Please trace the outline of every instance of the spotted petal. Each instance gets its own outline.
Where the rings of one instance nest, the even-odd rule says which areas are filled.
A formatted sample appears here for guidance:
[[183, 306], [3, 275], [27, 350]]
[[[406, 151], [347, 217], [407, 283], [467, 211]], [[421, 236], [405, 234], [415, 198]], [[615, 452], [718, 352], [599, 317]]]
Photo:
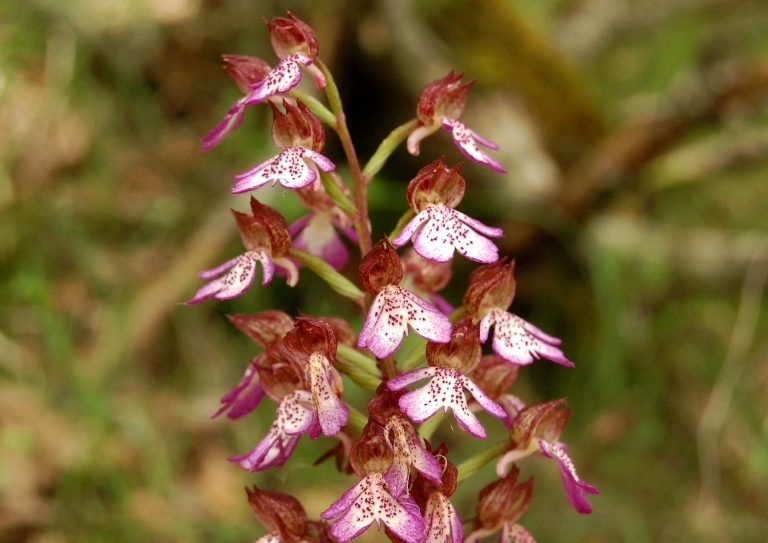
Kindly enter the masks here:
[[232, 132], [240, 126], [245, 116], [246, 101], [245, 96], [235, 102], [229, 109], [225, 118], [202, 139], [200, 149], [203, 151], [208, 151], [220, 143], [228, 134]]
[[574, 465], [564, 448], [558, 445], [551, 444], [543, 440], [539, 440], [539, 445], [543, 454], [549, 458], [553, 458], [557, 460], [563, 485], [567, 496], [572, 505], [579, 513], [586, 514], [591, 512], [592, 508], [586, 498], [585, 493], [595, 494], [599, 493], [598, 489], [582, 480], [578, 476]]
[[427, 534], [422, 543], [461, 543], [463, 538], [463, 530], [461, 521], [455, 509], [448, 498], [440, 492], [432, 492], [427, 501], [424, 520], [427, 527]]
[[424, 258], [438, 262], [446, 262], [452, 259], [454, 250], [473, 261], [484, 263], [492, 263], [498, 261], [498, 248], [489, 240], [478, 232], [491, 237], [500, 237], [503, 233], [502, 229], [488, 226], [462, 213], [442, 204], [428, 206], [406, 225], [399, 235], [391, 241], [392, 245], [399, 247], [405, 245], [409, 239], [413, 240], [415, 251]]
[[253, 250], [238, 256], [212, 269], [200, 272], [199, 276], [204, 279], [214, 279], [197, 291], [194, 297], [186, 303], [191, 304], [198, 303], [213, 297], [222, 300], [233, 298], [240, 295], [250, 287], [254, 279], [256, 271], [256, 261], [261, 261], [263, 272], [263, 278], [262, 285], [270, 282], [273, 276], [275, 267], [269, 255], [264, 250]]
[[303, 158], [308, 158], [324, 171], [331, 171], [336, 167], [331, 161], [319, 153], [303, 147], [288, 147], [276, 156], [235, 177], [237, 181], [231, 192], [237, 194], [254, 190], [270, 182], [274, 186], [279, 182], [285, 189], [298, 189], [311, 185], [317, 178], [317, 174], [307, 163]]
[[257, 407], [264, 396], [265, 392], [256, 369], [259, 358], [257, 358], [249, 364], [243, 376], [237, 386], [221, 398], [222, 407], [212, 416], [216, 417], [227, 411], [227, 417], [231, 419], [237, 419], [251, 412]]
[[361, 534], [375, 521], [379, 527], [382, 522], [399, 537], [407, 543], [419, 543], [423, 538], [425, 526], [417, 508], [402, 502], [413, 499], [405, 496], [398, 501], [387, 492], [385, 479], [382, 473], [375, 472], [366, 476], [321, 514], [321, 518], [329, 520], [341, 515], [332, 525], [330, 533], [342, 543], [346, 543]]
[[262, 440], [250, 453], [231, 457], [230, 460], [239, 463], [242, 467], [251, 471], [263, 470], [270, 467], [283, 465], [290, 456], [297, 445], [302, 433], [307, 431], [312, 420], [313, 411], [305, 405], [311, 403], [311, 395], [308, 391], [298, 390], [283, 398], [278, 406], [274, 421], [267, 434]]
[[408, 332], [408, 324], [421, 336], [429, 340], [440, 343], [448, 342], [451, 336], [452, 326], [449, 318], [433, 306], [409, 291], [395, 285], [387, 285], [379, 291], [369, 311], [358, 339], [358, 347], [367, 347], [377, 358], [384, 358], [395, 352]]
[[486, 432], [477, 418], [468, 408], [463, 389], [467, 388], [481, 405], [493, 416], [503, 419], [506, 415], [505, 411], [457, 369], [444, 367], [427, 367], [417, 369], [388, 381], [387, 386], [394, 391], [400, 390], [413, 383], [427, 377], [432, 377], [429, 383], [420, 388], [404, 394], [399, 400], [399, 404], [404, 413], [415, 422], [423, 422], [435, 414], [441, 407], [446, 413], [449, 407], [460, 425], [477, 438], [486, 438]]
[[486, 314], [480, 322], [479, 330], [480, 334], [480, 339], [483, 343], [488, 339], [490, 328], [495, 323], [495, 331], [492, 346], [495, 353], [513, 364], [524, 365], [530, 364], [536, 359], [543, 357], [559, 364], [571, 367], [575, 365], [567, 358], [558, 346], [562, 342], [557, 338], [549, 335], [516, 315], [500, 310], [493, 310]]
[[336, 435], [347, 422], [350, 409], [343, 403], [332, 389], [330, 382], [330, 365], [326, 357], [319, 351], [312, 354], [306, 367], [306, 374], [310, 387], [314, 414], [313, 423], [309, 429], [310, 437], [314, 439], [321, 433], [327, 436]]
[[280, 61], [269, 73], [265, 79], [250, 86], [253, 90], [245, 99], [245, 105], [253, 105], [258, 104], [273, 96], [286, 93], [299, 84], [301, 80], [302, 75], [299, 64], [306, 66], [312, 64], [312, 59], [300, 54], [294, 54], [288, 56]]
[[484, 138], [464, 125], [464, 124], [457, 120], [445, 117], [442, 120], [442, 127], [451, 132], [453, 138], [455, 143], [461, 152], [469, 159], [487, 166], [501, 173], [506, 173], [506, 171], [499, 162], [482, 151], [477, 143], [494, 150], [498, 149], [498, 145], [491, 141]]

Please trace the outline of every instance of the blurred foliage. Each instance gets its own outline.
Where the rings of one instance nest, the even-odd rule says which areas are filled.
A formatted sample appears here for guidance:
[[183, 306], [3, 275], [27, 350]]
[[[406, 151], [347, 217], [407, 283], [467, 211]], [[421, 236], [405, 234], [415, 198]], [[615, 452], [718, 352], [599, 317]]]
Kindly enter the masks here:
[[[294, 290], [277, 281], [230, 302], [183, 306], [199, 284], [195, 273], [238, 252], [239, 244], [227, 209], [244, 201], [227, 196], [233, 176], [273, 152], [264, 110], [251, 111], [238, 134], [203, 156], [198, 142], [239, 94], [218, 65], [222, 53], [252, 54], [273, 61], [262, 19], [292, 10], [318, 30], [322, 56], [337, 75], [358, 149], [365, 159], [391, 128], [412, 116], [420, 87], [454, 67], [478, 79], [463, 118], [478, 132], [502, 145], [497, 155], [511, 172], [503, 178], [470, 164], [464, 170], [470, 186], [461, 210], [505, 229], [500, 251], [517, 257], [518, 295], [512, 309], [560, 338], [577, 367], [571, 371], [542, 362], [525, 369], [515, 391], [529, 403], [566, 394], [575, 414], [564, 436], [583, 478], [601, 488], [592, 516], [580, 517], [567, 505], [554, 467], [532, 458], [521, 467], [538, 478], [533, 504], [522, 520], [540, 542], [764, 542], [768, 534], [768, 322], [764, 302], [768, 244], [768, 5], [758, 0], [559, 0], [296, 2], [232, 0], [7, 0], [0, 4], [0, 334], [0, 542], [119, 541], [249, 541], [264, 532], [249, 512], [242, 486], [254, 483], [293, 490], [312, 516], [325, 508], [350, 481], [327, 466], [313, 468], [317, 443], [304, 439], [286, 467], [250, 476], [224, 459], [247, 450], [264, 434], [273, 414], [267, 406], [239, 423], [209, 418], [255, 352], [252, 344], [229, 325], [223, 314], [274, 307], [362, 320], [351, 304], [313, 294], [323, 286], [308, 272]], [[374, 236], [386, 232], [407, 206], [401, 190], [420, 166], [442, 153], [451, 164], [462, 159], [443, 133], [426, 140], [417, 159], [399, 150], [371, 188]], [[465, 518], [473, 517], [472, 494], [493, 477], [488, 468], [466, 484], [457, 506]], [[302, 212], [292, 195], [266, 189], [261, 194], [294, 220]], [[446, 423], [437, 432], [461, 456], [475, 451]], [[450, 300], [458, 303], [470, 264], [457, 260]], [[364, 410], [366, 397], [349, 386], [350, 401]], [[338, 160], [339, 145], [329, 137], [328, 154]], [[323, 478], [324, 486], [306, 487], [306, 478]]]

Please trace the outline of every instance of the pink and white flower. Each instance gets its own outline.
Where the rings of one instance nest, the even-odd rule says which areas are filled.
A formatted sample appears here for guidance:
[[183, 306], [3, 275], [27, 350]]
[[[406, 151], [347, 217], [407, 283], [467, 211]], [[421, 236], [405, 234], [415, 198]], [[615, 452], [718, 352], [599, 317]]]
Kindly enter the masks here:
[[231, 461], [239, 463], [241, 467], [253, 471], [259, 471], [270, 467], [283, 465], [290, 456], [297, 445], [302, 434], [308, 431], [313, 418], [314, 411], [308, 406], [312, 404], [312, 394], [304, 390], [298, 390], [282, 398], [278, 406], [274, 421], [265, 437], [254, 448], [250, 453], [231, 457]]
[[424, 258], [438, 262], [446, 262], [452, 259], [455, 250], [471, 260], [483, 263], [492, 263], [498, 261], [498, 247], [480, 233], [493, 237], [503, 236], [503, 229], [487, 226], [463, 213], [441, 203], [428, 205], [414, 217], [391, 243], [396, 247], [403, 246], [412, 238], [415, 251]]
[[358, 347], [367, 347], [377, 358], [384, 358], [395, 352], [408, 332], [409, 325], [421, 336], [429, 340], [440, 343], [448, 342], [451, 336], [452, 326], [449, 318], [433, 306], [409, 291], [395, 285], [384, 285], [378, 293], [371, 306], [358, 339]]
[[295, 87], [300, 83], [302, 76], [300, 66], [309, 67], [313, 61], [310, 57], [299, 53], [295, 53], [280, 60], [277, 64], [262, 81], [255, 83], [251, 85], [252, 91], [244, 100], [244, 105], [253, 105], [261, 103], [269, 98], [277, 95], [286, 93]]
[[549, 458], [553, 458], [557, 461], [563, 485], [567, 496], [570, 502], [579, 513], [586, 514], [591, 512], [592, 508], [586, 498], [585, 493], [594, 494], [599, 494], [598, 489], [579, 478], [573, 463], [562, 444], [555, 444], [549, 443], [543, 440], [538, 440], [538, 444], [542, 453]]
[[[256, 274], [256, 261], [261, 262], [263, 273], [262, 285], [266, 285], [273, 279], [275, 265], [266, 250], [250, 250], [214, 268], [200, 272], [199, 278], [213, 280], [198, 290], [192, 299], [186, 303], [191, 304], [198, 303], [213, 297], [224, 300], [236, 297], [245, 292], [252, 284]], [[282, 266], [292, 267], [295, 271], [295, 265], [286, 259]], [[298, 270], [294, 274], [297, 280]]]
[[480, 340], [484, 343], [488, 338], [490, 329], [495, 323], [495, 331], [492, 346], [495, 353], [513, 364], [526, 365], [542, 357], [565, 366], [574, 367], [573, 362], [566, 358], [563, 352], [559, 347], [561, 340], [546, 333], [519, 317], [506, 311], [497, 309], [489, 311], [481, 320], [479, 328]]
[[342, 269], [349, 259], [349, 252], [337, 233], [337, 229], [343, 233], [352, 243], [357, 243], [357, 236], [353, 228], [349, 226], [340, 225], [336, 219], [336, 213], [332, 210], [315, 211], [299, 219], [288, 228], [293, 238], [292, 246], [318, 256], [338, 270]]
[[309, 159], [314, 166], [326, 172], [334, 170], [335, 166], [330, 160], [318, 152], [302, 147], [289, 147], [281, 151], [278, 155], [235, 177], [237, 182], [231, 191], [234, 195], [254, 190], [270, 182], [274, 186], [279, 182], [282, 187], [289, 189], [298, 189], [311, 185], [317, 178], [317, 172], [304, 160]]
[[506, 173], [506, 171], [499, 162], [482, 151], [477, 143], [494, 150], [498, 150], [499, 146], [495, 143], [481, 136], [467, 127], [458, 120], [444, 117], [441, 124], [444, 129], [450, 131], [454, 141], [459, 150], [468, 158], [476, 162], [483, 164], [500, 173]]
[[374, 521], [380, 529], [382, 522], [399, 537], [407, 543], [420, 543], [424, 536], [425, 524], [413, 499], [405, 493], [395, 498], [390, 493], [383, 473], [374, 472], [367, 475], [343, 495], [320, 515], [323, 520], [330, 520], [336, 518], [331, 527], [331, 534], [342, 543], [352, 540], [368, 529]]
[[309, 385], [311, 393], [311, 403], [313, 412], [312, 421], [308, 429], [311, 439], [315, 438], [322, 434], [328, 436], [336, 435], [347, 423], [349, 412], [349, 408], [339, 398], [332, 387], [331, 367], [327, 359], [320, 351], [316, 351], [310, 357], [305, 370], [306, 379]]
[[495, 417], [502, 419], [506, 418], [506, 413], [502, 407], [492, 400], [476, 385], [457, 369], [445, 367], [428, 367], [417, 369], [388, 381], [387, 385], [389, 389], [395, 391], [400, 390], [415, 382], [431, 376], [429, 383], [420, 388], [404, 394], [399, 400], [399, 406], [410, 419], [418, 423], [423, 422], [433, 416], [441, 408], [446, 412], [450, 407], [458, 423], [475, 437], [486, 438], [486, 432], [476, 416], [469, 410], [463, 388], [467, 389], [484, 409]]

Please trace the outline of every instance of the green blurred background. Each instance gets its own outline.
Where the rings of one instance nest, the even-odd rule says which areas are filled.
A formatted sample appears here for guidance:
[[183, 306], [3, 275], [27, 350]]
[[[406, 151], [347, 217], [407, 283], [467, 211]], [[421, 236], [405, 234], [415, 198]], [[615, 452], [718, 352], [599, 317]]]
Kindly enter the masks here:
[[[567, 395], [574, 414], [563, 436], [583, 478], [601, 488], [591, 516], [578, 516], [567, 503], [553, 462], [531, 457], [521, 468], [538, 479], [533, 503], [521, 521], [540, 542], [766, 542], [768, 536], [768, 313], [763, 305], [768, 264], [768, 7], [764, 0], [422, 0], [335, 1], [163, 0], [4, 0], [0, 5], [0, 542], [128, 541], [245, 542], [265, 533], [248, 509], [243, 486], [252, 484], [295, 492], [312, 516], [325, 509], [353, 479], [312, 463], [333, 441], [303, 441], [286, 467], [250, 475], [225, 459], [248, 450], [267, 430], [275, 408], [267, 404], [244, 420], [210, 419], [220, 396], [236, 383], [257, 348], [229, 324], [224, 314], [279, 307], [291, 313], [334, 314], [361, 321], [353, 306], [333, 296], [317, 296], [324, 285], [306, 270], [296, 290], [279, 278], [230, 302], [182, 306], [201, 284], [195, 274], [242, 251], [227, 208], [245, 208], [247, 199], [228, 197], [233, 175], [274, 154], [266, 108], [253, 108], [242, 128], [209, 154], [198, 152], [199, 139], [218, 122], [239, 92], [220, 67], [221, 53], [253, 54], [275, 64], [263, 20], [292, 10], [319, 33], [322, 57], [337, 76], [359, 154], [365, 159], [392, 127], [412, 117], [422, 85], [454, 68], [477, 80], [462, 120], [502, 147], [495, 155], [510, 171], [502, 176], [469, 163], [463, 171], [469, 186], [460, 210], [505, 229], [500, 252], [517, 258], [518, 295], [511, 309], [562, 339], [575, 370], [541, 362], [523, 370], [514, 391], [529, 403]], [[402, 189], [420, 167], [443, 153], [450, 165], [462, 159], [443, 131], [424, 142], [418, 159], [399, 149], [371, 188], [374, 236], [388, 232], [407, 206]], [[473, 492], [494, 478], [490, 467], [468, 482], [455, 501], [465, 519], [474, 516]], [[484, 446], [445, 424], [437, 431], [461, 459]], [[292, 194], [264, 188], [258, 195], [294, 219], [303, 213]], [[458, 304], [471, 265], [458, 258], [446, 298]], [[348, 387], [349, 400], [364, 410], [366, 395]], [[340, 161], [339, 144], [330, 133], [326, 154]], [[486, 427], [501, 436], [499, 423], [485, 419]]]

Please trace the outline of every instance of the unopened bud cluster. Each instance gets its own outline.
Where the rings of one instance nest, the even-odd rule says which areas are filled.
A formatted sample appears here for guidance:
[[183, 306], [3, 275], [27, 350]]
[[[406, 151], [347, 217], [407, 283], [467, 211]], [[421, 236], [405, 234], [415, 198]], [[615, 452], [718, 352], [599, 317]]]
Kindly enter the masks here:
[[[232, 323], [262, 348], [247, 366], [241, 382], [223, 397], [219, 413], [235, 420], [255, 410], [267, 397], [278, 405], [273, 424], [252, 450], [229, 459], [251, 472], [275, 468], [288, 462], [302, 435], [335, 437], [338, 445], [321, 458], [335, 457], [337, 468], [351, 474], [350, 488], [326, 507], [318, 519], [309, 519], [298, 499], [276, 490], [247, 489], [248, 502], [269, 533], [260, 540], [271, 543], [351, 541], [376, 523], [392, 541], [412, 543], [474, 542], [498, 532], [502, 542], [533, 542], [533, 536], [518, 523], [533, 497], [533, 477], [520, 482], [517, 462], [534, 453], [556, 460], [568, 499], [580, 514], [592, 511], [585, 495], [598, 490], [580, 479], [560, 437], [570, 413], [563, 399], [530, 405], [508, 392], [521, 367], [543, 357], [564, 366], [574, 366], [560, 348], [560, 341], [509, 311], [515, 295], [514, 261], [501, 257], [493, 240], [504, 233], [457, 210], [467, 187], [460, 164], [449, 167], [441, 157], [424, 166], [410, 182], [403, 198], [410, 207], [391, 236], [373, 243], [368, 219], [367, 187], [396, 146], [405, 142], [410, 153], [418, 155], [421, 140], [443, 127], [466, 157], [501, 173], [506, 170], [482, 148], [499, 148], [459, 121], [471, 84], [454, 72], [426, 85], [419, 100], [415, 118], [394, 129], [365, 167], [360, 166], [346, 127], [343, 108], [332, 76], [320, 59], [317, 36], [308, 25], [291, 14], [267, 23], [278, 62], [274, 67], [255, 57], [225, 55], [225, 69], [244, 93], [224, 118], [202, 141], [202, 150], [212, 149], [240, 125], [248, 108], [268, 102], [273, 115], [272, 136], [279, 154], [235, 177], [232, 193], [252, 193], [267, 184], [293, 190], [308, 213], [290, 227], [278, 211], [250, 196], [250, 212], [232, 211], [246, 252], [200, 275], [207, 282], [188, 303], [237, 297], [251, 288], [260, 262], [264, 286], [278, 273], [293, 287], [307, 269], [321, 276], [331, 291], [356, 301], [366, 313], [359, 334], [344, 320], [331, 316], [292, 316], [277, 310], [229, 316]], [[436, 445], [425, 439], [435, 426], [419, 425], [450, 410], [468, 439], [485, 439], [488, 432], [475, 414], [484, 409], [506, 430], [507, 440], [457, 464], [445, 444]], [[460, 483], [484, 465], [495, 460], [498, 479], [479, 492], [473, 528], [467, 533], [450, 499]], [[450, 282], [452, 261], [456, 252], [479, 265], [471, 275], [460, 307], [454, 308], [437, 293]], [[323, 154], [326, 124], [338, 135], [350, 166], [351, 180], [336, 175], [334, 163]], [[344, 402], [342, 374], [372, 393], [366, 418]], [[306, 72], [327, 95], [328, 107], [296, 88]], [[360, 250], [361, 263], [356, 273], [343, 273], [350, 251], [341, 236]], [[399, 347], [411, 328], [423, 339], [419, 347], [402, 356]], [[494, 328], [488, 355], [482, 352]], [[398, 255], [397, 248], [413, 245]]]

